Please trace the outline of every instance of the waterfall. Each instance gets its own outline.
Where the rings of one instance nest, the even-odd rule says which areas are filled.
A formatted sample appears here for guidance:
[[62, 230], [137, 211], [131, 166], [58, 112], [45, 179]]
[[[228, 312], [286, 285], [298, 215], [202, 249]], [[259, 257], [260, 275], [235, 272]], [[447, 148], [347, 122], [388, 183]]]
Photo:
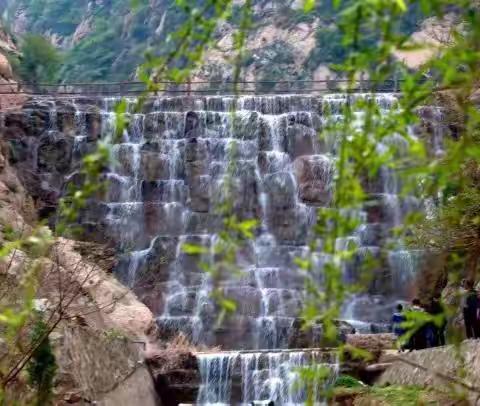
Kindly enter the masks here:
[[[321, 97], [299, 95], [227, 97], [154, 97], [145, 102], [141, 112], [135, 111], [136, 98], [127, 98], [127, 125], [119, 143], [112, 147], [113, 160], [105, 176], [109, 185], [101, 219], [106, 234], [126, 256], [118, 270], [141, 297], [155, 295], [159, 329], [168, 337], [182, 331], [194, 342], [221, 346], [226, 349], [285, 348], [294, 344], [297, 333], [295, 329], [302, 305], [305, 279], [313, 277], [321, 286], [323, 265], [327, 258], [320, 246], [312, 251], [311, 244], [316, 208], [329, 207], [332, 193], [336, 147], [335, 142], [317, 140], [317, 133], [325, 123], [325, 110], [340, 120], [344, 104], [360, 98], [374, 98], [385, 111], [396, 107], [396, 95], [348, 95], [334, 94]], [[399, 225], [407, 213], [420, 207], [418, 200], [399, 195], [401, 186], [394, 171], [385, 166], [380, 171], [378, 182], [369, 189], [371, 204], [364, 212], [354, 213], [363, 223], [352, 235], [338, 240], [337, 247], [359, 250], [355, 260], [343, 266], [345, 283], [356, 283], [357, 271], [367, 254], [375, 256], [392, 237], [390, 229]], [[233, 163], [232, 195], [234, 212], [239, 220], [255, 218], [260, 221], [254, 240], [238, 253], [240, 276], [225, 274], [217, 283], [223, 294], [237, 303], [237, 312], [220, 328], [216, 327], [218, 308], [211, 296], [214, 285], [202, 268], [215, 262], [214, 246], [223, 222], [215, 210], [224, 197], [224, 183], [228, 167]], [[361, 324], [384, 323], [396, 300], [405, 296], [405, 291], [392, 292], [400, 282], [405, 287], [413, 280], [418, 263], [406, 248], [396, 246], [387, 256], [391, 274], [391, 285], [380, 288], [373, 296], [352, 301], [354, 307], [347, 315]], [[89, 110], [81, 103], [75, 103], [75, 149], [82, 150], [88, 141]], [[106, 98], [100, 108], [102, 138], [111, 135], [115, 129], [115, 105], [120, 99]], [[314, 268], [310, 275], [300, 272], [295, 263], [297, 257], [313, 259]], [[393, 145], [405, 150], [404, 140], [392, 135], [378, 145], [379, 152]], [[201, 255], [186, 254], [182, 247], [186, 244], [196, 244], [206, 249]], [[357, 120], [361, 123], [362, 113], [356, 112]]]
[[146, 250], [136, 251], [130, 252], [130, 260], [128, 268], [128, 272], [126, 281], [127, 285], [131, 288], [135, 288], [135, 283], [137, 279], [137, 273], [139, 269], [143, 265], [146, 258], [150, 250], [146, 249]]
[[[235, 351], [198, 355], [202, 384], [198, 400], [199, 404], [230, 403], [233, 398], [245, 403], [255, 400], [273, 400], [278, 404], [302, 404], [307, 393], [293, 390], [299, 369], [306, 366], [327, 365], [335, 375], [335, 360], [317, 362], [310, 352], [282, 352], [277, 349], [319, 346], [320, 329], [310, 336], [302, 335], [299, 320], [307, 280], [313, 280], [321, 289], [324, 265], [329, 258], [320, 244], [313, 244], [316, 210], [331, 205], [338, 137], [320, 141], [316, 136], [328, 119], [340, 120], [343, 106], [360, 98], [374, 98], [385, 112], [396, 108], [397, 100], [395, 94], [332, 95], [321, 96], [285, 95], [281, 96], [209, 97], [153, 97], [144, 101], [141, 112], [135, 110], [135, 98], [128, 98], [126, 116], [128, 123], [119, 142], [112, 147], [112, 161], [104, 175], [109, 187], [104, 200], [91, 207], [96, 232], [115, 244], [121, 256], [116, 272], [156, 314], [158, 327], [163, 338], [168, 339], [182, 332], [194, 343]], [[368, 293], [350, 298], [345, 305], [342, 317], [361, 331], [369, 331], [372, 326], [385, 326], [397, 301], [407, 299], [409, 287], [422, 260], [422, 253], [409, 250], [396, 240], [391, 228], [399, 226], [410, 211], [421, 209], [422, 203], [413, 196], [401, 196], [401, 182], [394, 170], [386, 166], [380, 169], [378, 177], [366, 189], [368, 201], [363, 210], [345, 212], [362, 223], [352, 234], [336, 241], [337, 248], [354, 250], [353, 259], [343, 265], [344, 283], [357, 283], [361, 266], [369, 256], [382, 259], [382, 278], [373, 281]], [[257, 219], [259, 224], [253, 239], [237, 252], [237, 273], [224, 272], [214, 279], [204, 270], [216, 262], [215, 246], [224, 221], [217, 211], [225, 196], [225, 181], [230, 169], [232, 177], [232, 209], [238, 220]], [[95, 117], [86, 103], [74, 102], [74, 155], [80, 158], [92, 143], [91, 122]], [[115, 105], [120, 99], [108, 98], [97, 104], [102, 138], [107, 138], [115, 132]], [[236, 303], [237, 311], [218, 326], [219, 307], [211, 295], [214, 288]], [[394, 144], [401, 152], [406, 148], [400, 136], [390, 136], [378, 144], [379, 153]], [[313, 269], [309, 273], [298, 270], [297, 258], [312, 258]], [[433, 148], [438, 154], [442, 146], [441, 130], [434, 133]], [[202, 247], [198, 253], [185, 252], [184, 246]], [[357, 123], [361, 124], [362, 112], [355, 112]], [[57, 109], [52, 109], [51, 120], [57, 118]], [[433, 112], [428, 117], [438, 118], [441, 113]]]
[[200, 404], [230, 404], [232, 380], [232, 369], [238, 354], [228, 354], [216, 353], [214, 354], [207, 354], [198, 356], [199, 368], [201, 376], [201, 384], [197, 401]]
[[[196, 403], [201, 405], [220, 404], [243, 404], [248, 405], [254, 402], [273, 402], [280, 405], [304, 405], [308, 398], [313, 399], [316, 404], [325, 404], [325, 394], [321, 392], [335, 380], [338, 373], [338, 363], [329, 354], [316, 351], [278, 351], [269, 353], [259, 352], [198, 354], [197, 358], [201, 377], [201, 384]], [[328, 379], [315, 381], [310, 385], [299, 377], [302, 369], [307, 370], [314, 375], [319, 368], [326, 368], [330, 373]]]

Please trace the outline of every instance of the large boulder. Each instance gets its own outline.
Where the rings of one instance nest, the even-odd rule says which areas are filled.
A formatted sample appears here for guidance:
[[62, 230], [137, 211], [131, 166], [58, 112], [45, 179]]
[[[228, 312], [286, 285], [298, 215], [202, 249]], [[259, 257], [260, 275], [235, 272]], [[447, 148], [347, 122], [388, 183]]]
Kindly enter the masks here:
[[183, 335], [179, 335], [171, 340], [164, 349], [154, 349], [149, 356], [147, 362], [152, 375], [157, 393], [161, 396], [163, 404], [167, 406], [176, 406], [182, 403], [190, 403], [196, 399], [201, 382], [200, 372], [196, 356], [193, 353], [194, 347], [190, 345]]
[[201, 137], [204, 133], [204, 124], [201, 117], [198, 112], [190, 111], [186, 113], [185, 118], [184, 136], [187, 138]]
[[[381, 385], [389, 384], [392, 385], [412, 385], [431, 388], [446, 387], [453, 384], [455, 387], [455, 382], [461, 382], [469, 386], [477, 388], [475, 392], [467, 390], [465, 391], [472, 404], [476, 404], [478, 397], [478, 382], [480, 382], [480, 343], [476, 340], [467, 340], [461, 344], [458, 348], [454, 346], [446, 346], [421, 350], [399, 355], [395, 357], [385, 357], [385, 361], [394, 362], [380, 377], [377, 383]], [[466, 390], [465, 386], [462, 390]]]
[[[95, 263], [90, 262], [84, 258], [75, 250], [76, 242], [60, 238], [52, 251], [61, 272], [65, 272], [71, 286], [78, 285], [79, 293], [88, 298], [89, 306], [101, 316], [101, 324], [105, 328], [120, 330], [124, 335], [133, 339], [146, 339], [154, 330], [155, 322], [152, 312], [136, 298], [135, 294], [122, 285], [113, 275], [108, 275]], [[46, 285], [45, 290], [51, 285]]]
[[170, 174], [169, 167], [169, 157], [165, 155], [153, 152], [145, 151], [141, 151], [141, 160], [140, 164], [141, 170], [141, 178], [148, 182], [159, 180], [169, 179]]
[[285, 172], [281, 173], [276, 173], [266, 177], [264, 183], [266, 192], [268, 196], [268, 208], [272, 216], [276, 216], [278, 211], [283, 211], [295, 208], [296, 198], [295, 196], [296, 192], [296, 187], [293, 177], [288, 173]]
[[322, 206], [327, 206], [330, 202], [332, 191], [332, 181], [334, 169], [332, 161], [327, 156], [321, 155], [313, 155], [309, 156], [302, 156], [296, 159], [294, 163], [295, 173], [298, 185], [298, 190], [299, 198], [306, 203]]
[[0, 216], [2, 220], [0, 226], [0, 241], [2, 240], [4, 229], [10, 228], [21, 231], [22, 234], [28, 232], [31, 225], [35, 222], [37, 215], [34, 209], [34, 204], [33, 200], [28, 194], [14, 170], [9, 163], [9, 156], [10, 152], [7, 144], [1, 141], [0, 142]]
[[0, 76], [4, 79], [9, 80], [13, 79], [13, 72], [9, 62], [5, 55], [4, 56], [1, 52], [0, 55]]
[[244, 113], [234, 113], [233, 120], [233, 136], [236, 138], [246, 140], [256, 140], [258, 136], [260, 129], [260, 115], [256, 112], [250, 112], [246, 114]]
[[[142, 362], [140, 346], [130, 342], [120, 332], [111, 330], [103, 333], [71, 323], [62, 325], [52, 336], [56, 358], [58, 366], [56, 391], [58, 397], [66, 403], [93, 403], [104, 406], [128, 406], [134, 404], [141, 404], [147, 406], [159, 406], [160, 401], [156, 393], [154, 383], [147, 368]], [[105, 367], [110, 373], [104, 373]]]
[[261, 214], [260, 212], [261, 208], [260, 206], [259, 187], [255, 166], [252, 162], [246, 161], [239, 161], [236, 167], [231, 181], [232, 187], [230, 199], [232, 199], [233, 210], [239, 219], [254, 218], [260, 218]]
[[65, 137], [62, 133], [54, 132], [50, 132], [41, 138], [38, 148], [38, 168], [40, 171], [51, 172], [57, 172], [65, 175], [71, 168], [73, 142], [71, 138]]
[[196, 177], [193, 181], [189, 183], [189, 194], [188, 205], [191, 210], [195, 212], [208, 212], [210, 208], [211, 190], [211, 178], [207, 175]]
[[[36, 263], [41, 271], [35, 304], [37, 311], [44, 313], [46, 320], [59, 320], [50, 337], [58, 368], [54, 384], [55, 401], [59, 404], [72, 403], [96, 403], [102, 405], [133, 405], [140, 399], [143, 404], [151, 406], [160, 404], [148, 371], [142, 362], [145, 355], [144, 347], [149, 347], [151, 341], [156, 340], [156, 330], [153, 316], [146, 306], [139, 302], [133, 294], [113, 277], [98, 266], [110, 263], [110, 258], [102, 260], [100, 251], [90, 248], [90, 256], [86, 258], [76, 251], [78, 243], [70, 240], [60, 239], [50, 248], [49, 257], [40, 258]], [[0, 271], [9, 277], [9, 290], [21, 289], [20, 282], [29, 268], [32, 259], [23, 251], [17, 251], [6, 261], [0, 263]], [[104, 368], [108, 368], [109, 374], [104, 374]]]

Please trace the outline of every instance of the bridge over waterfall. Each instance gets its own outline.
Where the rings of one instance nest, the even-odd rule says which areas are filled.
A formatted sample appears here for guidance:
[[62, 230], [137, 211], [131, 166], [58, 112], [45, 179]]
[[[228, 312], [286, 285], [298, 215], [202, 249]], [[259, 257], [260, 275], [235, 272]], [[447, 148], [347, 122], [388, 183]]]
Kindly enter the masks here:
[[149, 95], [262, 95], [289, 94], [300, 94], [317, 95], [336, 92], [368, 93], [395, 93], [399, 91], [401, 80], [389, 80], [383, 81], [361, 80], [351, 83], [344, 79], [328, 79], [321, 80], [269, 81], [240, 81], [236, 82], [220, 81], [196, 81], [179, 83], [164, 81], [155, 83], [153, 87], [148, 85], [144, 82], [132, 81], [120, 82], [68, 83], [54, 84], [18, 83], [14, 86], [10, 83], [0, 85], [0, 95], [15, 93], [33, 96], [78, 97], [133, 96], [142, 94]]
[[[79, 220], [89, 241], [107, 242], [116, 248], [118, 255], [116, 274], [157, 316], [157, 325], [163, 340], [173, 339], [182, 332], [194, 344], [211, 348], [221, 348], [221, 352], [196, 354], [202, 382], [197, 398], [198, 403], [205, 404], [275, 400], [275, 405], [304, 403], [306, 391], [295, 392], [292, 386], [297, 368], [309, 365], [326, 365], [335, 376], [338, 364], [320, 349], [323, 334], [321, 324], [304, 330], [300, 317], [307, 282], [314, 282], [321, 290], [324, 264], [329, 259], [321, 244], [313, 244], [317, 208], [331, 206], [338, 137], [319, 138], [318, 133], [330, 119], [341, 120], [344, 104], [354, 100], [370, 98], [377, 102], [383, 113], [397, 108], [397, 87], [362, 89], [359, 83], [358, 93], [331, 92], [326, 82], [314, 82], [318, 87], [308, 89], [285, 89], [285, 94], [259, 95], [245, 87], [238, 96], [224, 95], [233, 89], [210, 88], [211, 83], [188, 89], [183, 85], [167, 86], [162, 94], [150, 93], [138, 109], [136, 95], [144, 92], [143, 85], [131, 84], [21, 87], [31, 96], [20, 111], [2, 113], [0, 129], [10, 143], [18, 163], [37, 175], [32, 185], [39, 205], [44, 200], [46, 217], [54, 212], [56, 202], [68, 184], [77, 182], [82, 157], [94, 150], [97, 141], [114, 135], [117, 121], [115, 105], [125, 95], [128, 121], [120, 142], [111, 147], [112, 160], [106, 167], [102, 177], [108, 184], [107, 193], [90, 203]], [[395, 171], [385, 165], [376, 179], [365, 185], [369, 204], [354, 214], [362, 223], [351, 235], [337, 240], [338, 247], [356, 247], [356, 256], [341, 267], [344, 284], [356, 283], [366, 258], [372, 256], [379, 260], [367, 292], [349, 297], [342, 311], [342, 328], [347, 331], [386, 331], [395, 303], [407, 298], [423, 257], [423, 252], [409, 250], [397, 242], [393, 231], [412, 210], [423, 210], [424, 203], [415, 196], [401, 194], [401, 182]], [[238, 219], [258, 219], [254, 237], [237, 255], [238, 274], [225, 274], [214, 284], [210, 276], [202, 270], [201, 264], [215, 261], [214, 247], [224, 223], [216, 208], [223, 203], [223, 187], [227, 176], [232, 176], [232, 208]], [[441, 151], [443, 131], [438, 110], [426, 108], [420, 112], [422, 128], [412, 128], [412, 135], [423, 129], [430, 131], [432, 149]], [[219, 308], [211, 294], [215, 286], [237, 303], [237, 311], [218, 327]], [[378, 144], [379, 152], [393, 145], [406, 146], [406, 140], [393, 133]], [[311, 273], [298, 270], [296, 258], [311, 259], [313, 266]], [[195, 255], [184, 251], [184, 244], [194, 244], [205, 248]], [[316, 401], [322, 402], [320, 390]]]

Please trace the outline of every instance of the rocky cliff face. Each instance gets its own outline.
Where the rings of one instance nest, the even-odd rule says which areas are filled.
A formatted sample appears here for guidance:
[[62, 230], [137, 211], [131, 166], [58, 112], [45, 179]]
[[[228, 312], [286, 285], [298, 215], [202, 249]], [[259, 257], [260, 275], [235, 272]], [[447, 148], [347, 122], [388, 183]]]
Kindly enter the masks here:
[[[132, 10], [129, 0], [57, 0], [53, 2], [42, 0], [7, 0], [5, 6], [7, 19], [14, 32], [20, 36], [27, 32], [39, 33], [50, 37], [51, 41], [65, 52], [65, 66], [62, 76], [66, 81], [117, 80], [134, 78], [136, 67], [141, 63], [145, 50], [155, 54], [163, 53], [173, 45], [166, 40], [186, 19], [186, 14], [179, 9], [172, 0], [153, 0], [140, 2], [140, 6]], [[330, 73], [325, 65], [341, 61], [345, 51], [341, 45], [341, 38], [335, 25], [337, 14], [329, 2], [321, 2], [314, 11], [306, 16], [303, 11], [303, 0], [254, 0], [253, 5], [253, 27], [245, 45], [247, 50], [243, 63], [245, 80], [274, 81], [304, 79], [324, 79]], [[216, 35], [216, 48], [207, 53], [206, 62], [195, 75], [195, 79], [218, 81], [232, 79], [231, 59], [234, 54], [232, 47], [233, 34], [238, 25], [242, 2], [237, 0], [234, 4], [233, 16], [221, 25]], [[418, 10], [413, 9], [399, 24], [398, 30], [407, 34], [416, 31], [422, 16]], [[267, 90], [275, 85], [263, 84], [261, 90]]]
[[478, 404], [478, 384], [480, 377], [480, 359], [479, 354], [480, 346], [477, 340], [466, 340], [458, 346], [449, 346], [417, 351], [396, 357], [385, 355], [383, 361], [392, 363], [377, 381], [381, 385], [411, 385], [438, 390], [442, 388], [448, 388], [446, 392], [459, 398], [464, 396], [466, 404]]
[[[121, 405], [128, 406], [140, 401], [142, 405], [154, 406], [160, 404], [149, 371], [143, 363], [144, 347], [132, 341], [139, 341], [147, 344], [156, 338], [153, 314], [110, 274], [116, 262], [111, 250], [96, 245], [60, 239], [52, 247], [49, 256], [41, 259], [36, 302], [36, 308], [52, 321], [58, 317], [56, 310], [63, 297], [69, 297], [62, 319], [50, 335], [56, 357], [58, 369], [54, 384], [55, 404], [82, 404], [93, 401], [101, 405]], [[37, 226], [38, 217], [34, 201], [18, 174], [25, 169], [12, 167], [10, 147], [2, 136], [0, 143], [0, 245], [14, 237], [28, 237]], [[13, 252], [5, 261], [0, 261], [1, 300], [11, 305], [24, 295], [21, 283], [29, 268], [31, 259], [23, 247]], [[15, 355], [4, 352], [4, 342], [0, 342], [0, 352], [3, 360]], [[21, 380], [17, 389], [19, 396], [25, 383]], [[63, 283], [68, 289], [60, 289], [58, 283]]]
[[17, 48], [10, 35], [6, 32], [1, 23], [0, 24], [0, 110], [17, 109], [22, 105], [26, 98], [18, 94], [18, 88], [11, 65], [8, 58], [9, 56], [18, 54]]

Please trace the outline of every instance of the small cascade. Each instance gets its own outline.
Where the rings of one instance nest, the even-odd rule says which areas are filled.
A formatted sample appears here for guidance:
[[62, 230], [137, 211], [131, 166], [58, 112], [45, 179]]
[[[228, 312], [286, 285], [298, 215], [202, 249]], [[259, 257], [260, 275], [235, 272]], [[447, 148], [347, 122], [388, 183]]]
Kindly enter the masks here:
[[230, 404], [232, 384], [232, 371], [238, 355], [239, 354], [231, 353], [224, 354], [220, 353], [201, 355], [197, 357], [201, 376], [201, 383], [197, 403], [205, 405], [212, 404]]
[[144, 265], [146, 258], [150, 251], [149, 249], [145, 249], [147, 250], [136, 251], [130, 252], [130, 260], [129, 262], [126, 283], [130, 288], [135, 288], [135, 284], [137, 279], [137, 273], [140, 268]]
[[48, 130], [52, 132], [53, 132], [58, 130], [57, 119], [57, 108], [55, 102], [52, 102], [49, 111]]
[[425, 253], [420, 250], [410, 250], [400, 249], [402, 250], [390, 251], [388, 254], [388, 262], [392, 273], [391, 282], [392, 283], [391, 287], [399, 297], [407, 297], [409, 292], [405, 291], [410, 287], [409, 283], [414, 279], [418, 269], [420, 268], [425, 257]]
[[[271, 352], [219, 353], [201, 354], [197, 355], [201, 379], [201, 384], [196, 403], [200, 405], [223, 404], [238, 404], [249, 405], [253, 402], [272, 402], [282, 405], [302, 405], [309, 399], [313, 399], [316, 404], [325, 404], [325, 394], [321, 391], [327, 388], [336, 378], [338, 371], [338, 364], [331, 354], [314, 351], [279, 351]], [[308, 383], [300, 379], [301, 369], [312, 371], [325, 367], [330, 372], [329, 377], [326, 381]]]

